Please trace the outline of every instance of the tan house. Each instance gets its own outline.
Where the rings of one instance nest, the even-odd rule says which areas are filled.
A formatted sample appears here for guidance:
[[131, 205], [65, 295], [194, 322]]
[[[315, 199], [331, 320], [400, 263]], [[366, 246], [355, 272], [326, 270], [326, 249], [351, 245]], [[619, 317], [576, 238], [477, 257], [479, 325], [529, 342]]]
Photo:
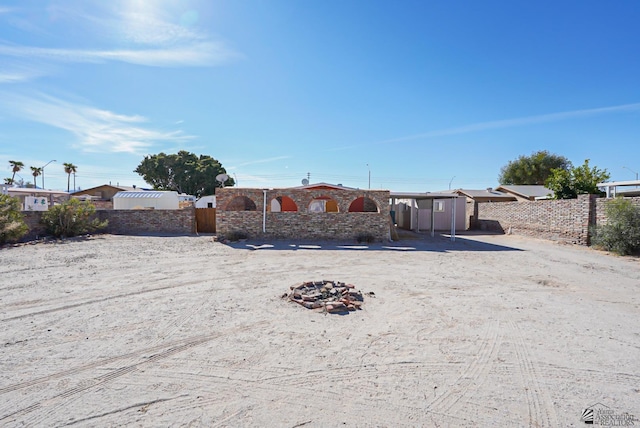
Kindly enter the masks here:
[[519, 201], [531, 201], [544, 199], [548, 199], [554, 192], [542, 185], [501, 185], [496, 188], [496, 190], [514, 196]]
[[121, 191], [135, 191], [137, 187], [123, 186], [114, 186], [109, 184], [105, 184], [99, 186], [70, 193], [72, 197], [90, 196], [86, 199], [108, 201], [112, 201], [113, 197], [116, 194]]

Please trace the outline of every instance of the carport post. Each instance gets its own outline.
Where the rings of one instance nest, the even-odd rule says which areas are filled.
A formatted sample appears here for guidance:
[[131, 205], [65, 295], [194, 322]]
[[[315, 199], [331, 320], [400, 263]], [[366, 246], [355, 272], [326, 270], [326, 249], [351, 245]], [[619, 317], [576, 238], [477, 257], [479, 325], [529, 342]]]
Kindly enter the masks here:
[[263, 189], [263, 233], [266, 233], [266, 218], [267, 200], [267, 189]]
[[454, 242], [455, 240], [455, 222], [456, 208], [456, 204], [457, 198], [451, 198], [452, 204], [452, 209], [451, 230], [451, 235], [450, 233], [451, 241]]
[[431, 237], [434, 237], [435, 235], [435, 216], [434, 203], [435, 199], [431, 199]]

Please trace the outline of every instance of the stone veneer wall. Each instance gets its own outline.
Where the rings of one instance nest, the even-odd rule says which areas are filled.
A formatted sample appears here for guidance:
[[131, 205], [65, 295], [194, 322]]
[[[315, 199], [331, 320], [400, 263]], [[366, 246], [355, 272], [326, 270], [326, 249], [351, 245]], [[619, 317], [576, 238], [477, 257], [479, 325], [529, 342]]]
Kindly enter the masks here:
[[[596, 224], [607, 224], [606, 207], [606, 203], [612, 199], [599, 198], [601, 199], [596, 199], [595, 216], [595, 220]], [[633, 204], [638, 207], [640, 207], [640, 197], [625, 197], [625, 200], [629, 200]]]
[[[179, 235], [191, 234], [195, 233], [195, 210], [192, 206], [181, 210], [97, 210], [96, 215], [101, 220], [108, 220], [108, 227], [103, 232], [115, 234], [136, 235], [156, 234]], [[24, 220], [30, 231], [20, 240], [24, 242], [37, 239], [47, 235], [44, 226], [40, 223], [42, 212], [22, 212]]]
[[195, 233], [195, 209], [192, 207], [175, 210], [98, 210], [97, 215], [102, 220], [108, 220], [108, 225], [105, 232], [115, 234], [137, 235], [154, 234], [169, 234], [182, 235]]
[[518, 202], [486, 202], [478, 203], [478, 228], [482, 230], [494, 230], [532, 236], [547, 239], [582, 245], [589, 245], [589, 225], [597, 223], [597, 211], [596, 207], [600, 199], [594, 195], [579, 195], [578, 199], [528, 201]]
[[[263, 225], [264, 193], [263, 189], [225, 188], [216, 191], [216, 225], [218, 234], [223, 235], [236, 231], [242, 231], [253, 237], [265, 237], [287, 239], [328, 239], [353, 240], [360, 234], [371, 234], [378, 242], [389, 239], [389, 216], [390, 212], [389, 201], [390, 196], [389, 191], [379, 190], [297, 189], [270, 189], [266, 191], [267, 212], [265, 217], [267, 230], [263, 234]], [[326, 195], [337, 202], [339, 213], [312, 213], [307, 211], [312, 200]], [[298, 212], [270, 212], [271, 201], [279, 196], [286, 196], [296, 202]], [[226, 206], [237, 196], [249, 197], [256, 204], [256, 211], [227, 211]], [[364, 197], [374, 201], [379, 208], [379, 212], [348, 212], [350, 204], [359, 197]]]

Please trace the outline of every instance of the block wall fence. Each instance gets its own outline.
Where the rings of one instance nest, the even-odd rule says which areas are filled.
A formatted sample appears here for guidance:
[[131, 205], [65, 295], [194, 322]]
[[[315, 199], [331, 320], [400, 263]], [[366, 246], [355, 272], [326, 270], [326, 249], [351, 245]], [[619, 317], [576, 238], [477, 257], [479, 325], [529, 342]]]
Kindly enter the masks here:
[[[195, 208], [191, 207], [185, 209], [173, 210], [96, 210], [96, 218], [108, 221], [108, 225], [104, 232], [114, 234], [135, 235], [162, 234], [173, 235], [187, 235], [195, 233]], [[45, 227], [40, 224], [42, 212], [22, 212], [25, 223], [29, 228], [29, 232], [21, 241], [33, 240], [46, 235]]]
[[[378, 241], [388, 240], [390, 232], [390, 208], [389, 204], [390, 192], [382, 190], [288, 189], [259, 189], [225, 188], [216, 191], [216, 223], [217, 233], [223, 236], [232, 232], [241, 231], [254, 238], [260, 237], [282, 239], [354, 240], [359, 234], [368, 234]], [[315, 198], [329, 197], [337, 203], [338, 212], [308, 212], [308, 207]], [[272, 199], [286, 196], [295, 202], [298, 212], [271, 212], [270, 207]], [[361, 197], [369, 199], [377, 204], [378, 212], [348, 212], [351, 203]], [[255, 203], [256, 211], [240, 211], [228, 210], [229, 203], [239, 196], [246, 197]], [[263, 219], [265, 200], [267, 212]]]
[[[550, 200], [515, 202], [483, 202], [477, 204], [477, 219], [474, 229], [497, 231], [525, 235], [574, 244], [583, 245], [589, 245], [589, 227], [595, 225], [606, 223], [606, 216], [605, 205], [610, 199], [601, 198], [595, 195], [579, 195], [577, 199], [559, 200]], [[629, 198], [635, 205], [640, 206], [640, 197]]]

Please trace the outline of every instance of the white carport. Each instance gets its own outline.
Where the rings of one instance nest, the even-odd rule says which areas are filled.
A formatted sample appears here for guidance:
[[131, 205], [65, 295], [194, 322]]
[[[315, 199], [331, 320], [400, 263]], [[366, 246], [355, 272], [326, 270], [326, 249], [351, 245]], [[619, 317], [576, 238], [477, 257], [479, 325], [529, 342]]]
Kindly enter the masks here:
[[155, 209], [164, 210], [175, 210], [179, 209], [179, 196], [177, 192], [173, 191], [122, 191], [117, 193], [113, 197], [113, 210]]
[[[451, 241], [455, 241], [456, 225], [456, 206], [459, 195], [455, 193], [425, 192], [426, 193], [396, 192], [390, 192], [392, 210], [396, 212], [397, 200], [410, 200], [412, 208], [417, 209], [423, 207], [431, 209], [431, 219], [430, 232], [432, 237], [435, 236], [435, 213], [439, 211], [437, 201], [451, 200], [451, 228], [450, 237]], [[419, 215], [416, 216], [415, 231], [418, 232], [420, 228]]]
[[[619, 193], [622, 196], [636, 196], [640, 193], [638, 190], [638, 186], [640, 186], [640, 180], [631, 180], [629, 181], [605, 182], [597, 183], [597, 187], [605, 190], [607, 198], [617, 197]], [[622, 187], [624, 190], [618, 190], [618, 187]], [[636, 188], [629, 189], [627, 188], [634, 186]]]

